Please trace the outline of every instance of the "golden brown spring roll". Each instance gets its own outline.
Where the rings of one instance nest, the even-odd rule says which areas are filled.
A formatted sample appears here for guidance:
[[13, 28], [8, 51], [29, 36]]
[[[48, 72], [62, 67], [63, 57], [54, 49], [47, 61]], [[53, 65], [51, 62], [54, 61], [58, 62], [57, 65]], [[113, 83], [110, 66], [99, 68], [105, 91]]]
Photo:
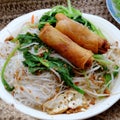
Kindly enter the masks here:
[[49, 46], [54, 49], [61, 55], [69, 61], [74, 65], [79, 68], [84, 69], [90, 67], [92, 63], [93, 59], [92, 55], [94, 54], [90, 51], [83, 48], [78, 45], [65, 35], [53, 27], [49, 25], [45, 25], [43, 29], [40, 32], [39, 36], [41, 40]]
[[109, 43], [107, 42], [108, 41], [100, 37], [96, 34], [88, 29], [88, 28], [81, 24], [67, 17], [63, 14], [61, 13], [57, 13], [59, 14], [55, 14], [57, 15], [55, 16], [58, 21], [56, 25], [56, 29], [57, 29], [62, 32], [62, 33], [66, 35], [70, 38], [75, 42], [80, 45], [80, 46], [92, 51], [94, 53], [103, 53], [107, 52], [107, 51], [110, 47]]

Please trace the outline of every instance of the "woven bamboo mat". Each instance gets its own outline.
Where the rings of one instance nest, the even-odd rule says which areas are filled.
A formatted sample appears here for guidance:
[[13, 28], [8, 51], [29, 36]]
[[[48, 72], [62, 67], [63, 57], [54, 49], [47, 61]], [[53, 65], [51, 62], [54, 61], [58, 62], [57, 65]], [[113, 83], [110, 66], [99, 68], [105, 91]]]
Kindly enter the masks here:
[[[49, 8], [59, 4], [66, 5], [66, 0], [0, 0], [0, 30], [12, 20], [17, 17], [24, 14], [38, 9]], [[88, 13], [100, 16], [106, 19], [112, 23], [117, 27], [120, 29], [120, 25], [116, 22], [114, 20], [109, 13], [106, 7], [106, 3], [105, 0], [71, 0], [73, 6], [78, 9], [85, 13]], [[38, 120], [22, 113], [18, 111], [12, 106], [7, 104], [1, 100], [0, 101], [0, 120]], [[120, 120], [120, 100], [108, 110], [104, 112], [101, 114], [89, 119], [90, 120]]]

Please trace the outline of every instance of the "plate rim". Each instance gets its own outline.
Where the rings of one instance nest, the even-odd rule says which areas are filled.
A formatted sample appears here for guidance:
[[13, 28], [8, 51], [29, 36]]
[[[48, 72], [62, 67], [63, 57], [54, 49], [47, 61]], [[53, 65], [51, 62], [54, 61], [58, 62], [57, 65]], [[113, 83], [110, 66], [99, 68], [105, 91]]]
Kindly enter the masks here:
[[[120, 99], [120, 95], [118, 96], [116, 95], [113, 97], [112, 98], [115, 99], [114, 102], [108, 104], [107, 107], [103, 108], [105, 109], [98, 110], [100, 111], [96, 113], [96, 111], [93, 115], [93, 113], [88, 113], [88, 116], [87, 117], [85, 116], [81, 118], [82, 113], [67, 114], [67, 115], [62, 114], [62, 118], [61, 115], [49, 115], [43, 112], [39, 111], [39, 115], [39, 117], [37, 113], [36, 115], [35, 112], [37, 112], [38, 113], [38, 111], [29, 107], [25, 105], [24, 105], [13, 98], [11, 94], [6, 91], [1, 81], [0, 79], [0, 85], [2, 84], [2, 86], [1, 85], [0, 88], [2, 87], [2, 89], [3, 89], [7, 92], [4, 92], [8, 95], [6, 98], [3, 92], [3, 90], [1, 95], [0, 93], [0, 96], [3, 100], [4, 101], [8, 103], [9, 104], [14, 104], [15, 108], [20, 111], [24, 113], [25, 114], [29, 115], [36, 118], [43, 119], [63, 119], [61, 120], [66, 119], [68, 119], [69, 116], [71, 119], [86, 119], [94, 116], [99, 114], [103, 112], [109, 108], [114, 104]], [[16, 21], [26, 16], [34, 14], [43, 10], [43, 11], [46, 10], [51, 10], [49, 9], [40, 9], [42, 10], [37, 10], [21, 16], [17, 18], [12, 21], [5, 27], [0, 31], [4, 33], [5, 32], [6, 32], [9, 27], [11, 27], [12, 24]], [[119, 29], [108, 21], [100, 17], [95, 15], [85, 14], [83, 12], [83, 16], [93, 17], [99, 19], [100, 19], [109, 23], [109, 25], [110, 23], [113, 28], [114, 26], [114, 29], [119, 30]], [[8, 96], [12, 99], [9, 102], [8, 100]], [[24, 108], [27, 111], [23, 111]], [[109, 100], [110, 98], [109, 96], [109, 99], [106, 100]], [[100, 107], [101, 108], [104, 106]], [[103, 102], [105, 102], [104, 100]]]
[[106, 3], [108, 10], [113, 18], [114, 18], [115, 21], [120, 24], [120, 17], [116, 17], [117, 12], [116, 14], [116, 8], [114, 6], [114, 2], [113, 4], [112, 0], [106, 0]]

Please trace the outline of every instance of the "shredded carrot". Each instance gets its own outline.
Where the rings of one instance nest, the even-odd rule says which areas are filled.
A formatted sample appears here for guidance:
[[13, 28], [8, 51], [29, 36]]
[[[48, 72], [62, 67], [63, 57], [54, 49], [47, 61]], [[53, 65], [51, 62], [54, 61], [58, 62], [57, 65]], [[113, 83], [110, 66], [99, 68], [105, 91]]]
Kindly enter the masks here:
[[35, 19], [33, 14], [31, 18], [31, 23], [34, 24], [34, 21]]
[[79, 82], [75, 82], [75, 85], [79, 85]]
[[24, 89], [21, 85], [20, 87], [20, 90], [23, 91], [24, 91]]

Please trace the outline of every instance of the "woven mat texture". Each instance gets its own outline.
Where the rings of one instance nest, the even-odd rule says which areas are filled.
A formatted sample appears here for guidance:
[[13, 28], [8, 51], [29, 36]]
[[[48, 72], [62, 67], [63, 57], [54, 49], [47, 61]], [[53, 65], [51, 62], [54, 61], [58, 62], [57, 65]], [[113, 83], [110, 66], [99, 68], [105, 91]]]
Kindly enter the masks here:
[[[8, 24], [10, 21], [19, 16], [35, 10], [46, 8], [50, 8], [54, 6], [59, 4], [67, 6], [67, 0], [0, 0], [0, 29], [4, 28], [4, 26]], [[105, 0], [71, 0], [73, 6], [78, 9], [85, 13], [88, 13], [100, 16], [106, 19], [112, 23], [117, 27], [120, 29], [120, 25], [116, 22], [114, 20], [111, 16], [107, 9]], [[9, 105], [4, 102], [0, 99], [0, 120], [38, 120], [27, 115], [25, 115], [17, 110], [11, 105]], [[120, 99], [118, 102], [109, 109], [106, 111], [96, 116], [89, 119], [87, 120], [120, 120]]]

